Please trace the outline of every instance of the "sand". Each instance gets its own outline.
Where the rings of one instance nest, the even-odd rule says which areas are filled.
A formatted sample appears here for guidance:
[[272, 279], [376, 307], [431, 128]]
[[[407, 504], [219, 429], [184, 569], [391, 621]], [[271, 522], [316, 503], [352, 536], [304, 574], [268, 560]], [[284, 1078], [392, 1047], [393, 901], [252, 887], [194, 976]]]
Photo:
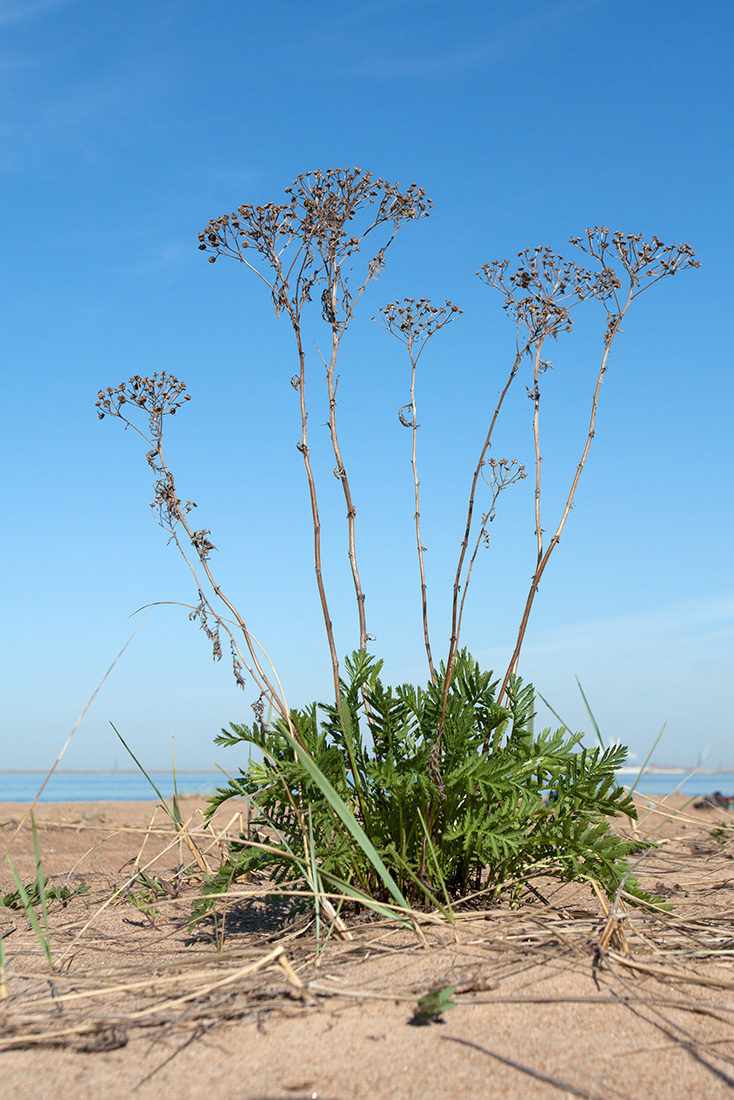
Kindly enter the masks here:
[[[653, 838], [661, 847], [643, 856], [639, 869], [643, 884], [674, 902], [673, 911], [634, 911], [623, 905], [611, 922], [590, 888], [537, 882], [538, 892], [516, 905], [459, 913], [455, 928], [427, 913], [420, 936], [382, 921], [349, 919], [350, 939], [333, 938], [319, 949], [310, 912], [294, 917], [265, 905], [257, 881], [238, 889], [247, 896], [228, 906], [223, 937], [210, 920], [192, 930], [187, 919], [200, 879], [198, 869], [176, 887], [179, 856], [174, 833], [160, 812], [145, 839], [155, 803], [39, 804], [35, 815], [44, 870], [54, 885], [89, 889], [50, 909], [52, 975], [23, 912], [0, 910], [6, 957], [7, 999], [0, 1001], [0, 1096], [23, 1100], [68, 1090], [78, 1100], [125, 1097], [224, 1100], [443, 1100], [450, 1096], [542, 1099], [566, 1096], [667, 1100], [730, 1097], [734, 1083], [734, 813], [688, 809], [674, 819], [641, 807], [640, 845]], [[29, 825], [13, 835], [27, 807], [0, 803], [0, 853], [7, 844], [25, 882], [36, 873]], [[454, 985], [453, 1005], [438, 1022], [418, 1024], [413, 1016], [421, 996]], [[123, 890], [139, 864], [172, 892], [151, 900], [133, 883], [137, 907]], [[218, 831], [238, 828], [240, 807], [232, 803], [220, 809], [205, 858], [216, 863]], [[183, 810], [195, 831], [202, 803], [187, 799]], [[0, 892], [15, 889], [6, 858], [0, 865]]]

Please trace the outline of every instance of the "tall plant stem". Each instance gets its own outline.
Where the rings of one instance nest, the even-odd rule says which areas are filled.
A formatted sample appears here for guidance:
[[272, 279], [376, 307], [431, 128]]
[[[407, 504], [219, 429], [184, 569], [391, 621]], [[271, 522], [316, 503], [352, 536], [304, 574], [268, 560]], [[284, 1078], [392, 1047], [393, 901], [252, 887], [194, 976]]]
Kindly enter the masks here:
[[[631, 292], [624, 307], [617, 315], [607, 340], [598, 375], [592, 401], [589, 426], [583, 452], [575, 473], [558, 526], [545, 551], [542, 550], [542, 537], [539, 520], [539, 500], [536, 495], [536, 516], [538, 547], [538, 559], [531, 583], [519, 628], [515, 647], [502, 684], [497, 700], [500, 705], [507, 690], [511, 676], [516, 674], [521, 650], [534, 600], [538, 590], [540, 580], [553, 551], [558, 544], [573, 504], [576, 492], [589, 452], [594, 433], [601, 386], [606, 372], [611, 347], [632, 299]], [[539, 489], [540, 463], [539, 448], [536, 423], [537, 417], [537, 396], [536, 398], [536, 416], [534, 420], [534, 430], [536, 441], [536, 494]]]
[[533, 390], [531, 396], [533, 400], [533, 436], [535, 456], [535, 485], [534, 494], [535, 528], [537, 551], [536, 569], [542, 559], [543, 551], [543, 531], [541, 525], [540, 507], [541, 503], [541, 474], [542, 460], [540, 448], [539, 416], [540, 408], [540, 389], [539, 385], [540, 365], [540, 359], [543, 343], [542, 337], [535, 346], [533, 358]]
[[431, 680], [435, 684], [436, 680], [429, 635], [427, 608], [427, 592], [420, 524], [420, 497], [417, 464], [417, 433], [419, 425], [417, 421], [417, 408], [415, 394], [416, 366], [418, 357], [413, 354], [412, 340], [408, 345], [408, 349], [411, 363], [411, 387], [412, 449], [411, 461], [414, 483], [416, 540], [419, 564], [424, 640]]
[[[488, 526], [494, 518], [496, 506], [499, 495], [507, 485], [525, 477], [524, 469], [521, 465], [513, 476], [510, 472], [511, 463], [499, 463], [500, 473], [499, 477], [495, 476], [496, 465], [493, 469], [492, 497], [489, 510], [482, 518], [482, 522], [474, 544], [474, 548], [467, 569], [459, 609], [457, 623], [457, 636], [460, 636], [464, 606], [475, 560], [483, 538], [488, 543]], [[504, 464], [506, 473], [501, 472]]]
[[298, 448], [302, 455], [308, 484], [314, 536], [314, 562], [317, 585], [327, 637], [331, 660], [335, 695], [335, 704], [338, 708], [340, 695], [339, 664], [332, 623], [329, 611], [322, 572], [321, 547], [321, 528], [315, 482], [310, 460], [310, 452], [307, 436], [307, 423], [308, 417], [305, 398], [305, 355], [302, 343], [300, 325], [296, 316], [291, 317], [296, 338], [299, 360], [299, 371], [298, 382], [301, 422], [301, 441]]
[[[462, 312], [455, 304], [447, 300], [444, 306], [435, 307], [428, 298], [415, 299], [407, 298], [381, 306], [382, 326], [406, 346], [411, 366], [410, 401], [398, 410], [398, 417], [401, 424], [412, 429], [412, 441], [411, 462], [414, 486], [414, 520], [419, 567], [423, 631], [431, 681], [435, 685], [437, 681], [430, 643], [427, 608], [427, 588], [425, 574], [424, 549], [421, 536], [420, 486], [417, 463], [417, 442], [419, 425], [417, 415], [416, 390], [416, 378], [418, 362], [429, 340], [458, 314]], [[406, 409], [410, 409], [410, 416], [405, 415]]]
[[459, 593], [461, 589], [462, 572], [468, 547], [473, 518], [477, 485], [489, 451], [491, 446], [494, 429], [508, 392], [516, 376], [527, 349], [527, 345], [517, 352], [504, 388], [501, 392], [473, 475], [468, 503], [466, 525], [460, 551], [453, 589], [451, 633], [446, 669], [441, 721], [440, 725], [443, 725], [454, 665], [458, 648], [460, 628], [459, 605]]
[[[356, 550], [355, 521], [356, 514], [347, 473], [343, 461], [338, 437], [336, 411], [337, 404], [336, 397], [338, 382], [336, 367], [340, 343], [340, 336], [337, 324], [332, 322], [332, 347], [330, 360], [327, 369], [327, 378], [329, 409], [329, 430], [336, 463], [335, 473], [342, 485], [347, 511], [346, 515], [348, 528], [348, 552], [358, 609], [359, 629], [359, 648], [363, 650], [367, 648], [367, 635], [365, 609], [365, 596], [363, 592], [358, 568]], [[330, 291], [332, 307], [332, 316], [336, 317], [337, 305], [337, 285], [336, 280], [333, 276], [330, 281]]]

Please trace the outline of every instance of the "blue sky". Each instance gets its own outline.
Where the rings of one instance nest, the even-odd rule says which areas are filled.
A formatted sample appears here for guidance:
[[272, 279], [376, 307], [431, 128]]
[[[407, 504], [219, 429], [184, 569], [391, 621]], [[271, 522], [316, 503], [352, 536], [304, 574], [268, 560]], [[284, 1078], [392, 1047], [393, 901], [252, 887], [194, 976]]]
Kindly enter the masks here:
[[[381, 304], [405, 296], [454, 300], [465, 312], [428, 347], [420, 368], [422, 509], [435, 651], [445, 649], [450, 588], [468, 483], [490, 407], [509, 365], [515, 336], [498, 299], [474, 274], [481, 264], [545, 243], [570, 256], [569, 238], [595, 223], [693, 245], [703, 266], [653, 288], [636, 303], [614, 348], [592, 451], [570, 519], [537, 599], [520, 669], [574, 728], [588, 725], [574, 677], [578, 674], [604, 733], [642, 756], [666, 720], [658, 761], [734, 763], [730, 693], [734, 591], [729, 566], [732, 534], [729, 317], [732, 177], [732, 9], [730, 3], [620, 0], [353, 1], [145, 0], [0, 0], [0, 177], [3, 195], [2, 439], [5, 501], [2, 767], [49, 766], [87, 700], [138, 621], [130, 615], [151, 601], [193, 601], [187, 573], [150, 515], [151, 484], [140, 441], [94, 413], [98, 388], [164, 369], [186, 380], [193, 399], [169, 427], [168, 452], [182, 496], [197, 500], [199, 525], [211, 528], [219, 577], [274, 660], [292, 704], [329, 695], [330, 670], [315, 591], [293, 374], [292, 338], [255, 278], [233, 262], [206, 263], [195, 237], [210, 219], [246, 203], [277, 201], [298, 172], [354, 164], [407, 186], [414, 179], [435, 202], [430, 219], [403, 228], [343, 347], [340, 394], [345, 461], [353, 480], [369, 629], [389, 680], [425, 680], [413, 531], [409, 435], [396, 419], [410, 382], [400, 347], [369, 320]], [[238, 764], [211, 743], [222, 724], [250, 720], [249, 703], [179, 606], [155, 607], [94, 701], [64, 760], [69, 767], [124, 766], [108, 723], [112, 720], [150, 767], [167, 766], [173, 730], [179, 767]], [[534, 560], [531, 481], [502, 497], [491, 546], [478, 563], [463, 639], [485, 666], [505, 669]], [[582, 448], [600, 333], [580, 327], [575, 339], [558, 345], [547, 385], [547, 527]], [[338, 483], [330, 475], [325, 408], [315, 366], [311, 428], [320, 476], [328, 584], [341, 653], [357, 646]], [[531, 462], [530, 405], [519, 392], [497, 442], [497, 455]]]

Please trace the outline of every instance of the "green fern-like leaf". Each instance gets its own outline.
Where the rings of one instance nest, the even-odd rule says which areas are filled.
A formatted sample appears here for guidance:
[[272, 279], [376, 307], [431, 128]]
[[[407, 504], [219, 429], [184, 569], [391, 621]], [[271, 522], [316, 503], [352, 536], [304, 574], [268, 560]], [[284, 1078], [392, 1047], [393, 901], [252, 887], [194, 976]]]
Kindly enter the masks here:
[[[315, 705], [290, 712], [290, 727], [279, 718], [272, 725], [230, 726], [216, 741], [229, 749], [253, 745], [262, 755], [212, 797], [211, 810], [231, 796], [247, 797], [255, 813], [260, 849], [242, 837], [208, 890], [256, 869], [267, 871], [275, 882], [306, 881], [310, 872], [304, 861], [305, 823], [310, 819], [316, 865], [324, 882], [347, 884], [378, 901], [389, 900], [384, 878], [375, 870], [378, 862], [412, 905], [447, 896], [458, 898], [483, 884], [489, 898], [506, 884], [531, 876], [535, 866], [561, 879], [593, 879], [610, 895], [622, 886], [629, 895], [644, 898], [628, 867], [634, 846], [611, 832], [607, 818], [622, 815], [636, 817], [632, 797], [617, 783], [616, 772], [627, 754], [622, 746], [582, 748], [581, 735], [565, 729], [533, 731], [535, 690], [515, 676], [510, 682], [506, 708], [496, 702], [497, 681], [465, 651], [458, 653], [446, 704], [439, 764], [441, 785], [434, 781], [429, 769], [443, 710], [445, 668], [427, 688], [406, 684], [388, 688], [379, 680], [382, 664], [361, 650], [346, 658], [339, 705]], [[351, 821], [359, 823], [373, 856], [357, 840]], [[300, 751], [295, 753], [290, 728], [296, 731]]]

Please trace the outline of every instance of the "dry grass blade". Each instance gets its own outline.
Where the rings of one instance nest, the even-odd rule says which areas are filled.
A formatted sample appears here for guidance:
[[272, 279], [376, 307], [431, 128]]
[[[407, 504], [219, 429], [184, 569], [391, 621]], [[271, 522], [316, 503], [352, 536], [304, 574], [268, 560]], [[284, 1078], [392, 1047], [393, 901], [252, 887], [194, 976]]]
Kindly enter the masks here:
[[[97, 910], [86, 922], [66, 950], [59, 959], [59, 965], [67, 959], [72, 950], [92, 924], [94, 920], [98, 916], [123, 894], [127, 887], [132, 886], [141, 870], [147, 870], [160, 858], [160, 854], [151, 859], [143, 868], [136, 868], [135, 872], [129, 877], [122, 887], [118, 888], [114, 893], [101, 904]], [[179, 841], [177, 834], [172, 841], [164, 848], [161, 854], [165, 854], [176, 847]]]
[[734, 989], [734, 979], [726, 980], [722, 978], [711, 978], [698, 972], [681, 967], [675, 968], [630, 958], [613, 951], [607, 951], [608, 957], [621, 965], [636, 971], [660, 978], [673, 978], [680, 982], [684, 982], [721, 989]]
[[[711, 1044], [703, 1043], [686, 1028], [675, 1022], [659, 1008], [650, 1003], [646, 1013], [627, 1000], [625, 1007], [637, 1017], [645, 1020], [671, 1039], [677, 1046], [686, 1050], [691, 1057], [715, 1077], [730, 1087], [734, 1087], [734, 1079], [716, 1065], [712, 1064], [706, 1047]], [[734, 1058], [722, 1051], [710, 1050], [713, 1057], [730, 1065], [734, 1065]], [[624, 988], [629, 988], [629, 982], [619, 978]]]
[[[157, 974], [136, 982], [120, 983], [112, 981], [105, 985], [77, 992], [56, 994], [49, 996], [48, 1004], [54, 1005], [124, 993], [148, 991], [154, 993], [167, 986], [194, 983], [199, 991], [203, 993], [222, 984], [226, 984], [259, 969], [276, 958], [287, 973], [286, 967], [290, 965], [283, 961], [284, 950], [281, 946], [244, 967], [238, 967], [222, 976], [221, 968], [217, 970], [195, 969], [191, 971], [183, 971], [177, 974], [164, 976]], [[202, 982], [212, 982], [211, 985], [200, 986]], [[296, 984], [301, 988], [300, 979]]]
[[[278, 946], [251, 962], [201, 984], [206, 972], [197, 974], [195, 970], [187, 975], [177, 975], [169, 981], [175, 982], [186, 981], [194, 987], [180, 996], [153, 1003], [141, 1009], [127, 1013], [119, 1009], [114, 1014], [83, 1018], [67, 1027], [38, 1030], [34, 1029], [45, 1017], [37, 1013], [28, 1019], [9, 1020], [5, 1027], [6, 1036], [0, 1037], [0, 1051], [18, 1048], [22, 1046], [57, 1042], [65, 1037], [83, 1034], [114, 1026], [130, 1028], [145, 1023], [146, 1019], [153, 1018], [157, 1024], [170, 1022], [171, 1013], [185, 1005], [205, 998], [278, 962], [287, 974], [289, 967], [282, 945]], [[147, 989], [152, 991], [168, 982], [157, 976], [144, 982], [115, 984], [82, 993], [63, 995], [49, 999], [49, 1009], [56, 1014], [58, 1003], [99, 996], [118, 997], [122, 993]], [[290, 969], [293, 980], [305, 992], [295, 973]], [[204, 1014], [211, 1013], [208, 1005]]]
[[[585, 1100], [609, 1100], [608, 1096], [604, 1097], [600, 1094], [589, 1091], [525, 1065], [469, 1040], [453, 1036], [440, 1036], [444, 1041], [456, 1043], [475, 1050], [497, 1060], [510, 1067], [537, 1080], [541, 1081], [567, 1093]], [[615, 1089], [614, 1095], [630, 1100], [632, 1099]]]
[[138, 1020], [155, 1013], [171, 1012], [170, 1010], [221, 988], [247, 976], [261, 970], [285, 954], [282, 946], [279, 946], [253, 963], [238, 969], [208, 984], [180, 997], [144, 1009], [131, 1015], [131, 1020]]
[[[167, 815], [186, 844], [200, 870], [207, 874], [211, 874], [211, 869], [203, 854], [192, 838], [189, 829], [190, 822], [184, 822], [180, 816], [176, 778], [175, 753], [172, 734], [172, 754], [174, 793], [172, 801], [173, 808], [169, 807], [166, 800], [157, 786], [113, 723], [110, 721], [110, 725], [123, 746], [159, 798], [159, 802], [152, 816], [149, 831], [152, 827], [159, 810]], [[136, 863], [139, 862], [146, 841], [144, 841]]]
[[25, 822], [33, 811], [41, 795], [64, 755], [76, 731], [80, 725], [94, 700], [122, 656], [142, 626], [147, 616], [146, 612], [99, 682], [86, 704], [36, 795], [25, 811], [15, 830], [11, 835], [1, 855], [0, 859], [4, 859]]

